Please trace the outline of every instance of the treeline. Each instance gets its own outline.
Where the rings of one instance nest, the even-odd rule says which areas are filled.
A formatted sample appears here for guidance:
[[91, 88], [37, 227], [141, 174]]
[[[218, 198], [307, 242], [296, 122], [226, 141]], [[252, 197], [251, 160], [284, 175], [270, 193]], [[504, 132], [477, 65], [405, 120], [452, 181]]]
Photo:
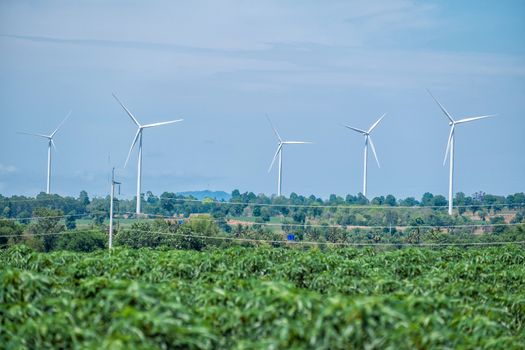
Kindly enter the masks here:
[[[395, 249], [410, 245], [436, 245], [459, 244], [465, 246], [498, 242], [525, 242], [525, 225], [505, 226], [487, 229], [484, 234], [473, 234], [463, 229], [451, 229], [433, 228], [426, 226], [415, 226], [402, 230], [382, 228], [354, 229], [349, 230], [341, 227], [303, 226], [288, 228], [286, 236], [261, 225], [246, 226], [242, 225], [235, 226], [228, 232], [222, 229], [210, 215], [201, 215], [185, 221], [160, 219], [139, 221], [115, 231], [114, 245], [132, 248], [161, 248], [191, 250], [221, 249], [233, 246], [262, 246], [285, 247], [295, 249], [308, 249], [314, 247], [321, 249], [358, 245], [374, 246], [380, 249]], [[22, 224], [14, 220], [0, 219], [0, 247], [5, 249], [11, 246], [22, 244], [30, 247], [36, 251], [49, 252], [59, 250], [86, 252], [108, 248], [108, 230], [103, 224], [89, 229], [68, 229], [57, 215], [58, 211], [40, 208], [37, 212], [40, 217], [27, 224]]]
[[[206, 199], [202, 201], [168, 192], [157, 196], [150, 192], [145, 193], [142, 208], [145, 215], [155, 215], [169, 217], [188, 217], [192, 214], [210, 214], [216, 219], [223, 230], [228, 231], [232, 228], [226, 224], [227, 219], [251, 217], [258, 223], [263, 224], [269, 222], [272, 217], [280, 217], [283, 223], [372, 226], [389, 226], [422, 224], [436, 226], [469, 224], [474, 221], [493, 223], [495, 217], [503, 210], [512, 211], [515, 215], [512, 222], [522, 222], [525, 215], [525, 194], [522, 192], [504, 196], [493, 195], [480, 192], [468, 197], [462, 192], [456, 194], [454, 205], [458, 206], [456, 215], [450, 217], [446, 212], [447, 200], [441, 195], [425, 193], [420, 200], [410, 197], [403, 199], [396, 199], [393, 195], [381, 196], [369, 200], [361, 194], [343, 196], [331, 195], [327, 200], [312, 195], [307, 197], [292, 193], [289, 198], [273, 196], [269, 197], [263, 194], [256, 195], [251, 192], [241, 193], [235, 189], [229, 202], [222, 202]], [[38, 208], [45, 208], [59, 211], [66, 216], [66, 225], [74, 229], [76, 218], [87, 216], [97, 224], [102, 224], [109, 214], [109, 198], [89, 198], [87, 192], [81, 191], [78, 197], [51, 195], [41, 193], [34, 198], [22, 196], [5, 197], [0, 195], [0, 217], [16, 218], [22, 223], [28, 223]], [[115, 204], [117, 216], [134, 217], [135, 200], [116, 199]], [[498, 217], [495, 223], [501, 222], [502, 217]]]

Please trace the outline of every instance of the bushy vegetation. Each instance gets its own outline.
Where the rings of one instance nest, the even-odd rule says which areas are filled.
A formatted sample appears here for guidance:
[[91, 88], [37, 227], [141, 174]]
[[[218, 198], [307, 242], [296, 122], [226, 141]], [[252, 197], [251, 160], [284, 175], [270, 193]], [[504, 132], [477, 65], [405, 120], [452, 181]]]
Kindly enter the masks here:
[[[331, 195], [327, 200], [312, 195], [308, 197], [292, 193], [289, 198], [273, 196], [269, 197], [263, 194], [256, 195], [251, 192], [241, 193], [234, 189], [230, 202], [219, 202], [212, 200], [197, 201], [193, 198], [166, 192], [158, 196], [148, 191], [144, 197], [142, 208], [145, 214], [172, 217], [188, 217], [192, 214], [211, 214], [216, 221], [221, 222], [221, 229], [227, 231], [231, 229], [226, 223], [226, 219], [234, 217], [250, 217], [260, 224], [266, 223], [273, 217], [281, 217], [292, 223], [303, 224], [310, 222], [325, 224], [383, 226], [410, 225], [417, 221], [427, 225], [459, 225], [473, 222], [473, 218], [483, 224], [506, 209], [512, 211], [521, 223], [525, 215], [525, 193], [517, 193], [506, 196], [499, 196], [478, 192], [469, 197], [462, 193], [457, 193], [453, 205], [458, 206], [456, 215], [450, 217], [446, 211], [447, 200], [441, 195], [425, 193], [419, 201], [414, 198], [397, 199], [392, 195], [376, 197], [370, 200], [360, 194], [343, 196]], [[83, 190], [77, 198], [41, 193], [35, 198], [20, 196], [5, 197], [0, 194], [0, 217], [11, 218], [18, 218], [20, 223], [28, 223], [30, 217], [35, 216], [42, 207], [48, 210], [55, 210], [68, 215], [64, 223], [68, 229], [75, 229], [75, 219], [81, 217], [91, 217], [94, 226], [101, 226], [109, 214], [109, 197], [91, 199]], [[117, 214], [121, 216], [133, 216], [135, 200], [121, 200], [115, 202]]]
[[[223, 230], [218, 222], [211, 215], [199, 215], [188, 220], [144, 219], [114, 231], [114, 245], [137, 249], [142, 248], [157, 248], [161, 247], [199, 251], [214, 248], [225, 248], [233, 246], [256, 246], [268, 244], [275, 247], [299, 248], [306, 247], [315, 247], [326, 249], [334, 245], [367, 245], [385, 248], [401, 248], [407, 245], [488, 244], [498, 242], [525, 242], [525, 224], [490, 227], [481, 233], [472, 233], [470, 228], [445, 229], [414, 225], [404, 230], [382, 228], [356, 228], [349, 230], [341, 227], [325, 226], [283, 226], [283, 233], [272, 228], [255, 224], [251, 226], [237, 225], [227, 230]], [[47, 214], [52, 216], [42, 216], [25, 225], [12, 220], [0, 219], [0, 249], [23, 243], [36, 251], [49, 252], [57, 250], [68, 250], [80, 252], [87, 252], [107, 248], [108, 234], [105, 227], [67, 230], [55, 211], [40, 210], [41, 215]], [[491, 222], [498, 223], [502, 221], [496, 217]]]
[[525, 247], [517, 245], [491, 248], [447, 249], [438, 250], [410, 249], [381, 252], [372, 249], [310, 250], [306, 251], [276, 248], [233, 248], [199, 252], [192, 250], [160, 250], [117, 248], [110, 254], [106, 251], [85, 254], [68, 252], [39, 253], [20, 245], [0, 252], [0, 320], [0, 344], [7, 348], [75, 348], [150, 349], [181, 348], [206, 349], [229, 348], [246, 349], [291, 348], [336, 349], [360, 348], [375, 349], [482, 348], [521, 349], [525, 341]]

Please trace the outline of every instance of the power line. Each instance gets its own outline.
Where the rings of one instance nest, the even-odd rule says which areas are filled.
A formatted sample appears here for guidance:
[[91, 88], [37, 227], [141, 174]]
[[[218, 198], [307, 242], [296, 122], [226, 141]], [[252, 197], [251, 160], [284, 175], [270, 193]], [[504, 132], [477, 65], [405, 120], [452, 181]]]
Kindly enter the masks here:
[[511, 241], [489, 242], [470, 242], [460, 243], [456, 242], [444, 243], [395, 243], [391, 242], [385, 243], [378, 242], [378, 243], [365, 242], [361, 243], [347, 242], [331, 242], [309, 241], [297, 241], [275, 240], [267, 240], [235, 237], [215, 236], [211, 236], [188, 234], [183, 234], [167, 232], [146, 230], [135, 230], [141, 232], [154, 233], [166, 235], [197, 238], [225, 240], [246, 242], [269, 243], [283, 243], [296, 245], [323, 245], [346, 246], [467, 246], [471, 245], [480, 246], [513, 244], [525, 244], [525, 241]]
[[72, 234], [76, 233], [97, 232], [101, 232], [95, 229], [83, 229], [81, 230], [70, 230], [57, 232], [45, 233], [29, 233], [13, 235], [0, 235], [0, 238], [23, 237], [40, 236], [57, 235]]
[[[299, 227], [340, 228], [349, 230], [358, 229], [382, 229], [389, 228], [392, 226], [374, 225], [376, 226], [358, 225], [309, 224], [291, 223], [278, 223], [240, 221], [239, 225], [250, 226], [289, 227]], [[521, 225], [525, 223], [504, 223], [488, 224], [471, 224], [449, 225], [396, 225], [395, 229], [424, 228], [434, 229], [432, 228], [442, 229], [486, 227], [513, 226]], [[102, 214], [107, 214], [107, 212], [94, 212], [96, 213], [75, 214], [52, 216], [5, 218], [0, 218], [0, 220], [7, 220], [11, 221], [22, 220], [59, 219], [69, 217], [79, 217]], [[181, 219], [176, 217], [157, 214], [143, 214], [160, 218], [178, 220], [194, 220], [211, 221], [217, 224], [224, 223], [219, 220], [214, 218], [201, 218], [197, 216], [187, 219], [188, 218]], [[148, 220], [152, 220], [155, 218], [137, 218], [136, 221]], [[136, 214], [133, 212], [122, 212], [116, 214]], [[229, 224], [225, 217], [225, 223], [232, 226], [237, 224]]]
[[[312, 224], [288, 223], [246, 222], [247, 221], [238, 224], [245, 226], [254, 226], [258, 225], [262, 226], [291, 227], [308, 227], [331, 228], [358, 229], [381, 229], [390, 228], [390, 225], [384, 226], [347, 225]], [[525, 225], [525, 223], [500, 223], [498, 224], [472, 224], [450, 225], [396, 225], [395, 229], [422, 228], [438, 228], [442, 229], [461, 228], [487, 227], [512, 226]], [[176, 217], [166, 216], [158, 214], [144, 214], [160, 218], [176, 220], [183, 220], [187, 222], [191, 220], [202, 221], [211, 221], [217, 224], [222, 222], [211, 217], [201, 218], [197, 216], [188, 219], [188, 218], [181, 219]], [[138, 221], [143, 220], [153, 220], [156, 218], [139, 218]], [[131, 212], [124, 212], [120, 214], [134, 214]], [[231, 226], [236, 224], [229, 224], [225, 218], [225, 223]]]
[[[360, 246], [402, 246], [421, 247], [444, 246], [490, 246], [514, 244], [525, 244], [525, 241], [507, 241], [485, 242], [461, 242], [439, 243], [414, 243], [374, 242], [343, 242], [309, 241], [297, 241], [275, 240], [271, 240], [248, 238], [217, 236], [210, 236], [191, 234], [182, 234], [169, 232], [145, 230], [134, 230], [139, 232], [154, 233], [164, 235], [217, 240], [222, 240], [242, 242], [263, 243], [285, 244], [294, 245], [313, 245], [342, 246], [362, 247]], [[75, 230], [50, 233], [11, 235], [0, 235], [0, 237], [8, 238], [12, 237], [62, 235], [69, 234], [90, 232], [91, 231], [96, 232], [97, 230], [90, 229], [92, 230]]]
[[94, 213], [74, 214], [63, 215], [53, 216], [45, 216], [25, 217], [5, 218], [0, 217], [0, 221], [3, 220], [8, 220], [12, 221], [21, 220], [28, 220], [49, 219], [61, 218], [72, 217], [79, 217], [93, 215], [103, 214], [107, 214], [107, 212], [92, 212]]

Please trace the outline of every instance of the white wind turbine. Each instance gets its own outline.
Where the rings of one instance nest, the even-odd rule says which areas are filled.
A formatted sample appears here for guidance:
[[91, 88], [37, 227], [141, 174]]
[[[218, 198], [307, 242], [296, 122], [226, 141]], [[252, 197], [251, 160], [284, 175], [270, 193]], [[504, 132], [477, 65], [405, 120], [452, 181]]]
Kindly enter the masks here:
[[46, 194], [50, 194], [51, 172], [51, 157], [52, 159], [51, 151], [51, 147], [53, 147], [56, 152], [56, 147], [54, 142], [53, 139], [56, 134], [62, 126], [70, 116], [72, 111], [69, 111], [69, 112], [66, 117], [53, 132], [49, 135], [32, 133], [22, 132], [18, 132], [19, 134], [23, 134], [27, 135], [36, 136], [44, 138], [48, 140], [48, 158], [47, 177], [47, 181]]
[[368, 148], [369, 143], [373, 153], [378, 166], [380, 169], [380, 163], [379, 163], [374, 144], [370, 135], [373, 130], [387, 114], [385, 112], [367, 131], [356, 128], [351, 126], [343, 125], [347, 128], [357, 132], [365, 136], [364, 157], [364, 165], [363, 188], [363, 194], [366, 198], [367, 190], [367, 168]]
[[178, 122], [183, 121], [183, 119], [172, 120], [170, 121], [153, 123], [149, 124], [141, 125], [138, 121], [132, 114], [123, 104], [117, 97], [114, 93], [113, 96], [122, 107], [136, 125], [138, 129], [131, 145], [124, 167], [126, 167], [135, 144], [139, 141], [138, 158], [137, 182], [136, 213], [139, 214], [141, 213], [141, 186], [142, 164], [142, 135], [143, 129], [148, 128], [155, 127], [163, 125], [170, 124]]
[[470, 117], [458, 120], [454, 120], [444, 107], [431, 93], [427, 88], [427, 91], [434, 100], [438, 105], [449, 120], [450, 131], [447, 144], [443, 165], [444, 166], [446, 162], [448, 156], [450, 151], [450, 159], [449, 185], [448, 202], [448, 214], [452, 216], [453, 202], [453, 185], [454, 163], [454, 137], [455, 129], [456, 125], [476, 120], [481, 119], [487, 118], [495, 116], [495, 114], [474, 117]]
[[276, 129], [267, 115], [268, 122], [269, 121], [276, 136], [278, 140], [278, 146], [272, 161], [268, 170], [270, 172], [278, 155], [279, 159], [278, 179], [277, 194], [279, 196], [281, 196], [282, 174], [282, 156], [283, 146], [289, 144], [310, 144], [313, 142], [303, 141], [283, 141]]

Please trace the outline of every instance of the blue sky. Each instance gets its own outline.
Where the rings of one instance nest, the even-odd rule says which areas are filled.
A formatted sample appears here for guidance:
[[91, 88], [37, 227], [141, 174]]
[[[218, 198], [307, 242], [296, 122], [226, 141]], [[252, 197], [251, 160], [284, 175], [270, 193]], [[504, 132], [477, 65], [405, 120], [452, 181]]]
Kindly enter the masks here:
[[82, 189], [99, 196], [108, 193], [109, 156], [117, 168], [124, 196], [133, 196], [136, 178], [136, 151], [126, 169], [122, 168], [136, 128], [110, 94], [114, 91], [142, 123], [184, 118], [185, 122], [144, 132], [143, 190], [152, 192], [210, 189], [276, 193], [276, 170], [266, 173], [277, 143], [265, 117], [267, 112], [284, 138], [311, 140], [314, 144], [287, 148], [284, 157], [283, 192], [320, 195], [356, 193], [362, 189], [362, 137], [339, 126], [342, 122], [365, 129], [384, 112], [389, 113], [373, 134], [382, 168], [369, 161], [369, 195], [419, 196], [426, 191], [445, 194], [448, 187], [448, 167], [441, 166], [448, 134], [448, 122], [424, 89], [429, 88], [455, 117], [498, 113], [498, 117], [460, 126], [456, 135], [456, 190], [470, 194], [479, 190], [503, 195], [524, 190], [525, 168], [525, 2], [521, 1], [269, 1], [261, 2], [249, 1], [43, 1], [1, 1], [0, 7], [0, 194], [35, 194], [45, 189], [46, 161], [46, 141], [17, 134], [16, 131], [51, 132], [72, 108], [73, 114], [55, 139], [58, 151], [53, 160], [53, 193], [76, 195]]

